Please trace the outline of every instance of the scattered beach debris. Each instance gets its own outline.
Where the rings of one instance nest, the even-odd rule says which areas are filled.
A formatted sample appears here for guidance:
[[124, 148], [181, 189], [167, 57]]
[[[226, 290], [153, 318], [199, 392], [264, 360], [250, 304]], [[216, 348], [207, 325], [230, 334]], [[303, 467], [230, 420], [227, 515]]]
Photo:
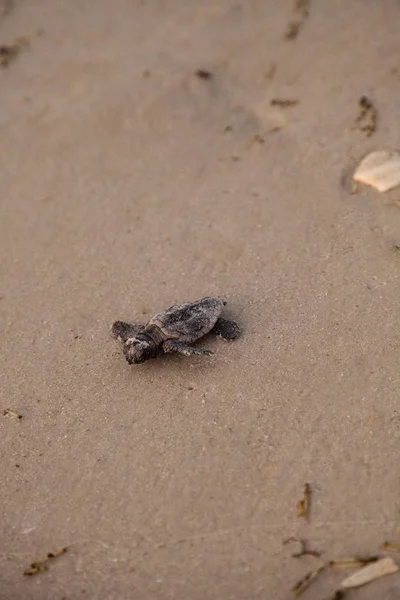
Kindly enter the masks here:
[[350, 588], [359, 587], [379, 578], [399, 571], [399, 567], [398, 566], [391, 557], [385, 557], [364, 567], [354, 573], [342, 581], [341, 586], [343, 588]]
[[199, 69], [195, 71], [195, 75], [199, 78], [201, 79], [208, 80], [212, 78], [212, 74], [210, 71], [202, 69]]
[[241, 332], [239, 327], [235, 322], [219, 317], [227, 302], [217, 297], [207, 297], [196, 301], [173, 306], [153, 316], [146, 325], [125, 323], [121, 321], [114, 322], [112, 329], [113, 336], [123, 343], [123, 350], [128, 364], [137, 364], [164, 354], [177, 353], [185, 356], [198, 355], [212, 355], [211, 351], [189, 345], [211, 332], [227, 340], [233, 340], [238, 338]]
[[13, 411], [9, 409], [4, 409], [3, 412], [3, 416], [7, 416], [8, 415], [17, 418], [18, 420], [22, 419], [22, 415], [20, 413]]
[[371, 100], [366, 96], [364, 95], [360, 97], [358, 104], [359, 108], [359, 114], [356, 120], [357, 126], [353, 129], [357, 129], [365, 133], [367, 137], [370, 137], [376, 130], [378, 114], [377, 110]]
[[282, 99], [278, 98], [276, 99], [272, 99], [270, 102], [271, 106], [277, 106], [281, 108], [287, 108], [292, 107], [298, 104], [298, 100], [296, 99]]
[[[330, 560], [329, 562], [319, 566], [316, 570], [310, 571], [291, 588], [291, 592], [296, 596], [301, 595], [318, 576], [323, 571], [327, 569], [338, 570], [356, 570], [343, 580], [340, 587], [327, 600], [341, 600], [345, 597], [347, 589], [360, 587], [386, 575], [398, 572], [400, 568], [391, 557], [383, 557], [378, 555], [364, 556], [359, 556], [343, 556]], [[305, 554], [311, 554], [318, 557], [320, 554], [313, 551], [307, 551], [307, 542], [294, 537], [290, 537], [282, 543], [285, 545], [293, 541], [301, 544], [301, 552], [291, 555], [296, 558]], [[382, 544], [381, 549], [390, 552], [400, 552], [400, 543], [394, 543], [386, 541]]]
[[298, 501], [296, 509], [297, 511], [297, 517], [302, 518], [308, 518], [310, 504], [310, 500], [311, 492], [310, 486], [307, 482], [304, 486], [303, 494], [303, 498]]
[[67, 546], [54, 552], [50, 552], [43, 558], [39, 559], [31, 564], [29, 568], [24, 571], [24, 575], [28, 576], [32, 576], [44, 571], [47, 571], [48, 569], [47, 563], [51, 560], [56, 558], [66, 553], [67, 551]]
[[298, 35], [301, 28], [304, 22], [309, 15], [310, 5], [310, 0], [295, 0], [294, 7], [294, 12], [296, 16], [295, 20], [291, 21], [288, 25], [287, 29], [284, 36], [286, 39], [291, 40], [295, 39]]
[[387, 541], [385, 541], [382, 546], [382, 549], [388, 552], [400, 553], [400, 543], [394, 543]]
[[309, 549], [307, 540], [303, 539], [298, 539], [294, 537], [291, 537], [283, 542], [283, 545], [286, 545], [290, 543], [297, 543], [301, 546], [299, 552], [293, 553], [292, 556], [294, 558], [299, 558], [305, 555], [309, 555], [317, 557], [321, 557], [321, 552]]
[[357, 182], [364, 183], [373, 187], [381, 192], [386, 192], [400, 185], [400, 152], [396, 150], [380, 150], [369, 153], [359, 164], [353, 175], [353, 180]]
[[309, 572], [300, 580], [293, 586], [291, 590], [293, 594], [297, 597], [301, 595], [310, 585], [325, 569], [325, 565], [321, 565], [318, 569]]
[[331, 560], [328, 564], [329, 568], [335, 570], [358, 569], [367, 565], [374, 562], [378, 561], [381, 557], [377, 556], [363, 557], [341, 557]]

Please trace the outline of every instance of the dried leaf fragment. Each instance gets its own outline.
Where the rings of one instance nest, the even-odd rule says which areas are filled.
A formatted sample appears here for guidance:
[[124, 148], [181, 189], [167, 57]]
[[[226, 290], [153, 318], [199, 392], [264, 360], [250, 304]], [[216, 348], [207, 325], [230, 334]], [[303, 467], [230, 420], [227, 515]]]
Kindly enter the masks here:
[[354, 557], [339, 557], [333, 560], [328, 563], [329, 568], [335, 570], [358, 569], [371, 563], [378, 561], [380, 558], [379, 556], [361, 557], [356, 556]]
[[361, 586], [386, 575], [397, 572], [400, 569], [391, 557], [386, 557], [364, 567], [351, 575], [342, 581], [341, 586], [344, 588], [352, 588]]
[[297, 506], [297, 517], [302, 518], [308, 518], [310, 499], [311, 494], [310, 485], [307, 483], [304, 485], [303, 498], [298, 501]]
[[360, 163], [353, 175], [353, 180], [362, 183], [369, 185], [381, 192], [386, 192], [400, 185], [400, 151], [381, 150], [372, 152], [365, 157]]
[[3, 416], [8, 416], [6, 415], [12, 416], [18, 419], [18, 420], [22, 419], [22, 415], [21, 414], [16, 412], [9, 409], [4, 409], [3, 412]]
[[384, 550], [389, 552], [393, 552], [400, 553], [400, 543], [392, 543], [387, 541], [383, 543], [382, 548]]
[[293, 586], [291, 590], [293, 594], [297, 597], [301, 595], [318, 576], [325, 568], [325, 565], [321, 565], [318, 569], [309, 572], [300, 580]]

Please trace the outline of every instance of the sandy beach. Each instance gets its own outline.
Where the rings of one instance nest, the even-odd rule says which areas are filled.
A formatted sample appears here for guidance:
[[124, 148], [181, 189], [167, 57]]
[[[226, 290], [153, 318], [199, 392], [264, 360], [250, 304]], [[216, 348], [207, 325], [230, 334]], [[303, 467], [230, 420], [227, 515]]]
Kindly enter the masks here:
[[[400, 188], [383, 194], [365, 186], [350, 194], [349, 178], [357, 162], [370, 150], [400, 147], [400, 3], [396, 0], [314, 0], [297, 8], [292, 0], [202, 0], [68, 0], [3, 0], [0, 9], [0, 44], [19, 50], [0, 71], [1, 99], [0, 292], [1, 356], [0, 403], [0, 600], [290, 600], [295, 582], [337, 556], [383, 555], [382, 542], [400, 543], [400, 410], [399, 403], [400, 325], [399, 292]], [[244, 335], [232, 344], [208, 335], [200, 344], [216, 353], [211, 357], [168, 356], [130, 367], [109, 331], [113, 320], [144, 321], [169, 305], [219, 295], [228, 301], [224, 315], [238, 320]], [[352, 600], [397, 600], [400, 596], [400, 573], [377, 580], [345, 596]], [[301, 596], [306, 600], [329, 599], [349, 572], [324, 571]], [[378, 113], [376, 129], [369, 137], [355, 126], [362, 95], [370, 97]], [[65, 546], [68, 552], [48, 562], [48, 571], [24, 577], [29, 564]], [[310, 484], [311, 502], [308, 519], [295, 515], [306, 482]], [[291, 557], [299, 548], [290, 538], [303, 539], [322, 556]]]

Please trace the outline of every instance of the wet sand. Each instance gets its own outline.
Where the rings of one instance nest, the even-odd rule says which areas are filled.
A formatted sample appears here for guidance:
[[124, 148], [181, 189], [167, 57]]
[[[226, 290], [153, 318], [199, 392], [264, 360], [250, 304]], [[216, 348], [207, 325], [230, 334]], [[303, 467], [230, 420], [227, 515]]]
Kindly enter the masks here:
[[[0, 145], [2, 154], [0, 220], [1, 408], [20, 412], [24, 418], [0, 417], [1, 556], [0, 600], [146, 600], [286, 600], [297, 580], [321, 563], [316, 557], [291, 558], [297, 545], [282, 545], [289, 536], [303, 538], [327, 560], [339, 555], [376, 554], [383, 540], [400, 541], [399, 486], [400, 412], [398, 398], [400, 342], [399, 274], [400, 209], [390, 204], [400, 193], [381, 194], [365, 187], [352, 196], [346, 184], [349, 171], [368, 150], [400, 147], [399, 3], [393, 0], [313, 2], [296, 39], [285, 39], [288, 24], [298, 18], [290, 1], [113, 1], [17, 0], [0, 21], [0, 42], [5, 45], [25, 36], [20, 54], [1, 71]], [[215, 294], [227, 298], [226, 315], [236, 317], [245, 333], [233, 344], [207, 337], [202, 345], [215, 351], [214, 357], [168, 357], [130, 368], [109, 332], [114, 319], [143, 320], [171, 304]], [[400, 595], [400, 576], [392, 575], [353, 593], [361, 600], [395, 600]], [[352, 129], [362, 94], [371, 98], [378, 109], [378, 130], [370, 137]], [[347, 573], [326, 573], [304, 593], [304, 600], [328, 598]], [[69, 552], [52, 561], [47, 572], [25, 578], [23, 572], [33, 560], [66, 545]], [[295, 517], [305, 481], [311, 483], [312, 497], [309, 521]], [[293, 107], [270, 106], [273, 99], [298, 99]], [[211, 78], [196, 77], [196, 69], [209, 70]]]

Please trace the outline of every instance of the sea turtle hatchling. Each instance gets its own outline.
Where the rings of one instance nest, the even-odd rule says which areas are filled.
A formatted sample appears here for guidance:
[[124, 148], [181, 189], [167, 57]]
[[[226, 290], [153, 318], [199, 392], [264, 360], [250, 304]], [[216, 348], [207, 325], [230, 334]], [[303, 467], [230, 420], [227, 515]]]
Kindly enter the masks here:
[[207, 297], [200, 300], [173, 306], [153, 316], [146, 325], [133, 324], [117, 321], [112, 325], [112, 335], [124, 344], [123, 349], [128, 364], [137, 364], [158, 356], [163, 353], [178, 353], [186, 356], [195, 355], [212, 355], [211, 351], [191, 346], [191, 344], [205, 335], [209, 332], [213, 332], [227, 340], [233, 340], [239, 337], [240, 333], [239, 326], [233, 321], [229, 321], [219, 317], [226, 302], [218, 298]]

